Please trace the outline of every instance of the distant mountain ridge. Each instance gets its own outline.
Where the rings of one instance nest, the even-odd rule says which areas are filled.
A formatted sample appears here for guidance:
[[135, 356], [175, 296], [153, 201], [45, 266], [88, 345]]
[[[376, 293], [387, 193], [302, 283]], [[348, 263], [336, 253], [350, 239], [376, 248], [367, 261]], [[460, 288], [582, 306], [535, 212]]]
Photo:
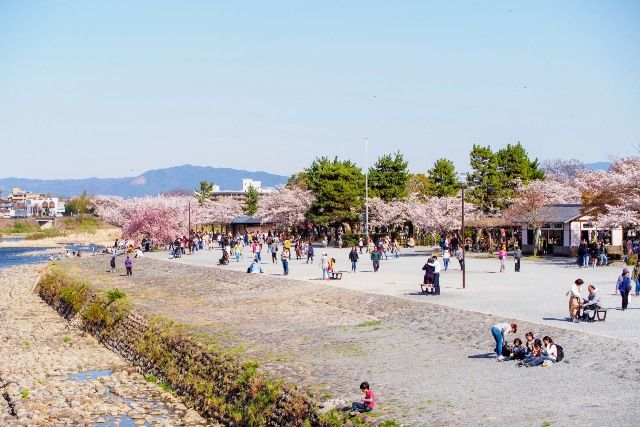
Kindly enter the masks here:
[[262, 188], [273, 187], [287, 183], [288, 177], [261, 171], [250, 171], [228, 168], [223, 168], [188, 165], [184, 165], [148, 171], [138, 176], [118, 178], [55, 179], [49, 180], [18, 178], [0, 178], [0, 187], [4, 187], [3, 192], [4, 197], [10, 192], [12, 187], [19, 187], [24, 190], [36, 193], [49, 193], [53, 196], [59, 196], [70, 197], [78, 195], [85, 191], [92, 194], [113, 195], [127, 198], [162, 193], [177, 189], [182, 189], [190, 191], [198, 187], [201, 180], [206, 180], [220, 186], [220, 190], [242, 190], [242, 178], [248, 178], [262, 182]]
[[588, 163], [584, 164], [585, 169], [596, 170], [607, 170], [610, 168], [611, 164], [610, 162], [597, 162], [593, 163]]

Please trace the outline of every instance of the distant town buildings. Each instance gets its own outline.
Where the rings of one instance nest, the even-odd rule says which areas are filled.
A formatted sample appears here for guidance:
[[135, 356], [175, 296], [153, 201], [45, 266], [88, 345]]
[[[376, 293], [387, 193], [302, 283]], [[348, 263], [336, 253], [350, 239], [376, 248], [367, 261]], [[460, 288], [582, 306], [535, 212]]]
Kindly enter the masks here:
[[15, 186], [9, 195], [4, 199], [0, 193], [0, 215], [4, 218], [50, 217], [63, 216], [65, 209], [65, 203], [56, 197], [51, 197], [45, 194], [25, 191]]
[[246, 178], [242, 180], [242, 191], [246, 193], [252, 187], [259, 192], [261, 192], [261, 181], [251, 180], [253, 179], [250, 179]]

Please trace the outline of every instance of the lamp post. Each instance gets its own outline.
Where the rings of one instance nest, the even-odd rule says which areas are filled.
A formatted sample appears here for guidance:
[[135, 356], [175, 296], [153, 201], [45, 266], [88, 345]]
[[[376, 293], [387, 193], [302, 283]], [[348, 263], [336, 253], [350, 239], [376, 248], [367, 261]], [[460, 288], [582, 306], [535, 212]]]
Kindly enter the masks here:
[[369, 215], [368, 192], [368, 138], [366, 137], [364, 138], [365, 148], [365, 244], [368, 251], [369, 243], [369, 230], [368, 219]]
[[465, 242], [466, 244], [465, 235], [465, 202], [466, 176], [462, 172], [459, 176], [459, 182], [461, 190], [461, 197], [462, 201], [461, 206], [461, 234], [462, 248], [461, 246], [462, 254], [462, 288], [465, 289], [466, 287], [466, 257]]
[[191, 233], [191, 208], [190, 199], [188, 202], [188, 232], [187, 234], [190, 239]]

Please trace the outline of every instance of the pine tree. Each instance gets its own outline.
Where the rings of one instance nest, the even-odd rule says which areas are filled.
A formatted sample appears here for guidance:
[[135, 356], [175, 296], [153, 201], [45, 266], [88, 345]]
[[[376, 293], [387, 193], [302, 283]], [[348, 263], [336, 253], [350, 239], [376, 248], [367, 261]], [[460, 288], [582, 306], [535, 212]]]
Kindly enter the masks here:
[[429, 194], [430, 196], [443, 197], [452, 197], [456, 195], [460, 186], [457, 180], [455, 167], [452, 161], [443, 158], [436, 161], [434, 164], [433, 168], [428, 171], [428, 175], [430, 183]]
[[246, 215], [253, 215], [257, 212], [259, 196], [259, 192], [253, 186], [249, 186], [246, 196], [245, 200], [245, 204], [243, 210]]
[[360, 168], [350, 161], [340, 161], [337, 157], [333, 160], [323, 157], [315, 160], [309, 168], [305, 170], [307, 182], [310, 190], [314, 193], [315, 197], [307, 214], [308, 219], [318, 225], [336, 227], [344, 223], [352, 225], [358, 222], [363, 211], [365, 189], [364, 176]]
[[408, 162], [404, 160], [403, 156], [398, 150], [394, 155], [390, 154], [381, 156], [369, 170], [369, 193], [370, 197], [377, 197], [387, 202], [393, 200], [404, 198], [407, 194], [407, 184], [409, 175], [408, 168]]

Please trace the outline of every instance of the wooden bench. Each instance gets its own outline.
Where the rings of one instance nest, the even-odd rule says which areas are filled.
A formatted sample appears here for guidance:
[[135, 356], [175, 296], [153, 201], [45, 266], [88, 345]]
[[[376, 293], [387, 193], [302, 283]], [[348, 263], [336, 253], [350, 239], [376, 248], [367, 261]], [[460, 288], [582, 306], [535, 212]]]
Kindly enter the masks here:
[[588, 321], [605, 321], [606, 319], [607, 313], [607, 309], [603, 308], [598, 308], [600, 309], [584, 310], [583, 312], [587, 317]]
[[330, 274], [330, 279], [333, 280], [341, 280], [343, 272], [333, 272], [333, 270]]

